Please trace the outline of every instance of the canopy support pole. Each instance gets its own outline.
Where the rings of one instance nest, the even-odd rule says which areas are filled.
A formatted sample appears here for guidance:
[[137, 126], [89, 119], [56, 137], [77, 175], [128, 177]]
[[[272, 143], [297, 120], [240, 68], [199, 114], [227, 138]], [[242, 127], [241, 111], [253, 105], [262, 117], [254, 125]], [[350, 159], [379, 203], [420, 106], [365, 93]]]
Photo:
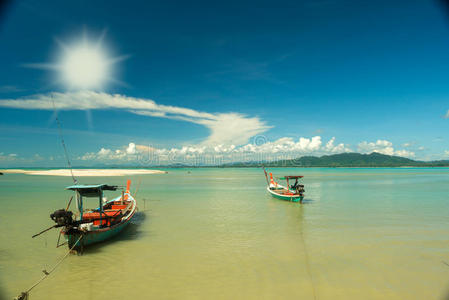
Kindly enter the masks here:
[[103, 191], [104, 190], [100, 189], [99, 197], [99, 201], [100, 215], [100, 225], [99, 225], [101, 228], [102, 222], [103, 206]]

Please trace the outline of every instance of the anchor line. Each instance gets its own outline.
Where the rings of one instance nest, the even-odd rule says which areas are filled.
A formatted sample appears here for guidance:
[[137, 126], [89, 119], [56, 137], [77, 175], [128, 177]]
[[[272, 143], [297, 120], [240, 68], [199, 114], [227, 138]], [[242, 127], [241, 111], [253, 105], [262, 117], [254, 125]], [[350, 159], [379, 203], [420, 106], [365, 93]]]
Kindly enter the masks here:
[[310, 280], [312, 288], [313, 294], [313, 299], [316, 300], [317, 298], [316, 294], [316, 290], [312, 274], [310, 265], [308, 252], [304, 237], [302, 229], [300, 230], [300, 234], [304, 250], [304, 253], [306, 265], [306, 270]]
[[84, 236], [85, 235], [81, 235], [78, 239], [65, 255], [50, 269], [50, 271], [43, 270], [44, 275], [35, 283], [27, 290], [21, 293], [18, 297], [14, 298], [14, 300], [28, 300], [29, 298], [29, 292], [38, 285], [52, 273], [64, 260], [71, 252]]
[[138, 184], [133, 196], [135, 198], [138, 191], [141, 183], [141, 179], [139, 179]]
[[53, 96], [51, 97], [52, 101], [53, 107], [55, 114], [55, 118], [57, 123], [58, 131], [61, 141], [64, 151], [68, 166], [70, 170], [71, 174], [71, 176], [75, 184], [77, 184], [77, 181], [74, 175], [73, 170], [65, 143], [62, 132], [62, 127], [60, 122], [58, 116], [55, 106]]

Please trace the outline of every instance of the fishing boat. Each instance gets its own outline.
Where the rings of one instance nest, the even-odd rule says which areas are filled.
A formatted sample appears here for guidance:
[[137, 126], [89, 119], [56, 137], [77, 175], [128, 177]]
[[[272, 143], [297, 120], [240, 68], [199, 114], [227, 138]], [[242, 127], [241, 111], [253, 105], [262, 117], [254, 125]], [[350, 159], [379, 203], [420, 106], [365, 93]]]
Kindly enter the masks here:
[[[137, 205], [136, 201], [130, 192], [131, 181], [128, 179], [126, 190], [118, 186], [105, 184], [89, 185], [75, 184], [65, 189], [75, 191], [75, 200], [78, 212], [76, 215], [68, 209], [73, 198], [72, 196], [66, 209], [60, 209], [51, 214], [50, 217], [56, 224], [40, 233], [33, 236], [34, 237], [52, 228], [62, 227], [57, 243], [57, 247], [64, 245], [65, 243], [59, 244], [61, 234], [63, 235], [69, 248], [79, 252], [83, 252], [84, 247], [96, 243], [104, 241], [120, 233], [130, 222], [134, 216], [137, 210]], [[99, 204], [97, 208], [93, 209], [85, 209], [85, 198], [97, 198]], [[121, 195], [108, 201], [104, 196], [104, 191], [114, 191], [122, 189]]]
[[[298, 202], [302, 203], [304, 196], [304, 185], [299, 184], [299, 180], [304, 177], [302, 176], [294, 175], [290, 175], [279, 178], [281, 180], [286, 180], [286, 186], [284, 186], [275, 181], [271, 172], [269, 173], [270, 179], [268, 179], [268, 175], [264, 167], [264, 171], [267, 183], [267, 190], [272, 196], [276, 198], [293, 202]], [[294, 184], [290, 185], [290, 182], [294, 180]]]

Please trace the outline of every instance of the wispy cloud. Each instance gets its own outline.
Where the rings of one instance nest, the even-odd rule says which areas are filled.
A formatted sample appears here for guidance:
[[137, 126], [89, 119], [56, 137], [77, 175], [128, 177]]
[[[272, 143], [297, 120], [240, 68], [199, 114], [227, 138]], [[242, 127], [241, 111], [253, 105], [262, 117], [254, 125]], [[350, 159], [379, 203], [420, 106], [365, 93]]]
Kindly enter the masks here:
[[444, 116], [444, 118], [447, 118], [445, 119], [449, 118], [449, 109]]
[[78, 92], [56, 93], [34, 95], [26, 98], [10, 99], [0, 99], [0, 107], [5, 107], [22, 109], [52, 110], [55, 108], [59, 110], [83, 110], [106, 109], [122, 109], [132, 113], [152, 117], [164, 118], [181, 120], [202, 125], [210, 129], [210, 135], [203, 143], [204, 145], [221, 144], [231, 144], [240, 145], [248, 142], [251, 137], [264, 132], [271, 127], [257, 117], [249, 117], [243, 114], [231, 112], [229, 113], [212, 113], [199, 111], [188, 108], [158, 104], [154, 100], [141, 98], [129, 97], [124, 95], [103, 93], [91, 91], [82, 91]]
[[0, 86], [0, 93], [7, 93], [20, 92], [25, 90], [23, 89], [13, 85], [2, 85], [4, 86]]
[[276, 77], [274, 73], [271, 71], [272, 67], [280, 63], [282, 63], [290, 57], [292, 56], [292, 53], [284, 53], [286, 54], [279, 55], [266, 60], [261, 61], [245, 60], [240, 59], [236, 60], [224, 65], [222, 69], [217, 71], [206, 74], [207, 78], [214, 79], [223, 80], [230, 76], [237, 78], [241, 80], [250, 81], [263, 81], [275, 84], [285, 85], [285, 82]]
[[402, 147], [406, 148], [410, 147], [415, 143], [411, 142], [405, 142], [407, 143], [403, 143], [402, 146]]
[[2, 152], [0, 152], [0, 161], [4, 162], [7, 161], [16, 161], [18, 159], [18, 155], [14, 153], [6, 154]]

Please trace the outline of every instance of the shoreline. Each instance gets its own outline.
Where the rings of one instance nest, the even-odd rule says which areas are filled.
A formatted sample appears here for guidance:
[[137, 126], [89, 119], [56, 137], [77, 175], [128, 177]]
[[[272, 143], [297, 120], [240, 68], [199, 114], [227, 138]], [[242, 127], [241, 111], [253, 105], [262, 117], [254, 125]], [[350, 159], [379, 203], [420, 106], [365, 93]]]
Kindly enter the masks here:
[[[137, 175], [158, 174], [165, 174], [169, 172], [159, 170], [147, 169], [73, 169], [74, 176], [79, 177], [92, 177], [96, 176], [100, 177], [115, 176]], [[40, 170], [9, 169], [2, 169], [0, 172], [4, 174], [21, 174], [30, 175], [53, 176], [64, 176], [68, 177], [72, 176], [69, 169], [62, 169]]]

